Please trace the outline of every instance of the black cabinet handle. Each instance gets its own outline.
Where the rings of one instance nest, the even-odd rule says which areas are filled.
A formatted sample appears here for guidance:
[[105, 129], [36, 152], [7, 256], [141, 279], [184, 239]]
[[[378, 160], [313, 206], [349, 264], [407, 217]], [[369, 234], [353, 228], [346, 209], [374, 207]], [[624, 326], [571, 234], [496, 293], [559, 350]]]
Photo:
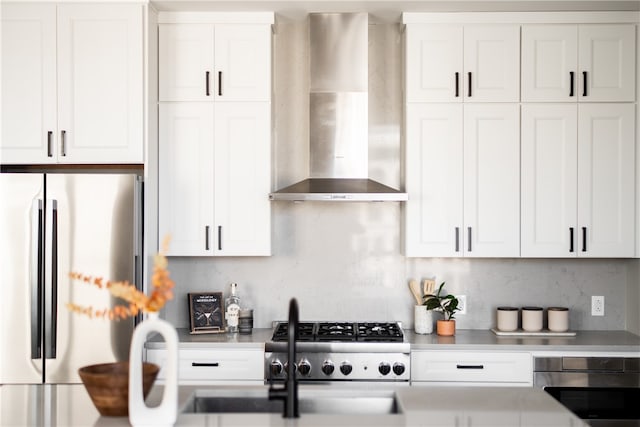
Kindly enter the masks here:
[[460, 239], [459, 232], [460, 231], [459, 227], [455, 227], [455, 252], [459, 252], [460, 248], [459, 247], [459, 237]]
[[456, 367], [458, 369], [480, 369], [478, 370], [484, 369], [484, 366], [482, 365], [465, 365], [457, 364]]
[[575, 74], [572, 70], [569, 74], [570, 74], [570, 89], [569, 96], [572, 97], [574, 96], [574, 86]]
[[218, 367], [220, 363], [216, 362], [207, 363], [199, 362], [192, 362], [192, 367]]
[[222, 90], [222, 71], [219, 71], [218, 74], [218, 95], [221, 96], [223, 95]]
[[53, 155], [52, 151], [53, 133], [52, 131], [48, 131], [47, 134], [47, 155], [48, 157], [52, 157]]
[[459, 72], [455, 72], [455, 97], [459, 97]]
[[582, 240], [583, 238], [582, 252], [586, 252], [587, 250], [587, 229], [586, 227], [582, 227]]
[[222, 250], [222, 226], [218, 226], [218, 250]]
[[570, 234], [570, 243], [569, 252], [574, 252], [574, 228], [572, 227], [569, 228]]
[[211, 72], [207, 71], [205, 73], [205, 78], [206, 96], [210, 96], [210, 73]]
[[61, 154], [62, 156], [66, 156], [66, 132], [67, 131], [63, 130], [61, 132]]
[[583, 71], [583, 92], [582, 96], [585, 97], [587, 96], [587, 72], [585, 71]]
[[209, 250], [210, 243], [209, 242], [209, 232], [210, 228], [209, 226], [205, 226], [205, 250]]
[[468, 227], [468, 251], [471, 252], [472, 250], [472, 227]]
[[472, 95], [472, 73], [470, 72], [468, 72], [468, 97], [471, 97]]

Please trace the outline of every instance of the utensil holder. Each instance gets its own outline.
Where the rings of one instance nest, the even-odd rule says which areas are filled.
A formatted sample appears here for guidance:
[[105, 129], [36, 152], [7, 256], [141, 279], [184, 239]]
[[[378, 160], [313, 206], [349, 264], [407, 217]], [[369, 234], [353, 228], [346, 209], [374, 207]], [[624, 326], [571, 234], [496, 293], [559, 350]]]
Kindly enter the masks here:
[[433, 314], [432, 310], [427, 310], [427, 307], [423, 305], [415, 305], [414, 310], [414, 327], [415, 333], [420, 334], [431, 334], [433, 331]]

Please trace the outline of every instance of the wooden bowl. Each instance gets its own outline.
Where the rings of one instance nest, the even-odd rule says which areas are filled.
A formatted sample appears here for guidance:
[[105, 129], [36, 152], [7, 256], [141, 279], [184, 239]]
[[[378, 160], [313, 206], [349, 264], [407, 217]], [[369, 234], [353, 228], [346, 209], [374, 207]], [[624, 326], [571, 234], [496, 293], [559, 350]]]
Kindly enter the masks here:
[[[99, 364], [87, 366], [80, 368], [78, 372], [81, 379], [96, 408], [102, 416], [128, 416], [128, 398], [129, 362], [115, 362], [113, 363]], [[149, 363], [143, 363], [143, 396], [146, 397], [152, 386], [159, 371], [159, 366]]]

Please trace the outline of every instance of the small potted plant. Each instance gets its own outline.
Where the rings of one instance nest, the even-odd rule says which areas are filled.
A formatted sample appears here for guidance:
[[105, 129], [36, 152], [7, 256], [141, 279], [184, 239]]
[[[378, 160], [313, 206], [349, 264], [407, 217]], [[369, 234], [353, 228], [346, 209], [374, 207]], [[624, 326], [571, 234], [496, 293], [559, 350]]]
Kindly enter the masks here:
[[443, 295], [442, 293], [445, 282], [442, 282], [435, 294], [428, 294], [423, 297], [423, 303], [428, 309], [442, 312], [444, 316], [444, 320], [438, 320], [436, 328], [437, 334], [443, 336], [451, 336], [455, 335], [455, 321], [454, 317], [456, 312], [460, 310], [458, 307], [459, 301], [454, 295], [450, 294]]

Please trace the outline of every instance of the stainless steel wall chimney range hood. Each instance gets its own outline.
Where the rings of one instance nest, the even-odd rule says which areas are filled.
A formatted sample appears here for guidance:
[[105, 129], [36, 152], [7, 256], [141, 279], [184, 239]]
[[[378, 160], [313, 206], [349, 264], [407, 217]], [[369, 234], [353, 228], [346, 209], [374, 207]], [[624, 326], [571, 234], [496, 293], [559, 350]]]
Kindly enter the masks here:
[[368, 178], [368, 15], [364, 13], [319, 13], [310, 15], [310, 178], [269, 194], [270, 200], [305, 201], [405, 201], [409, 199], [407, 194], [372, 180]]

